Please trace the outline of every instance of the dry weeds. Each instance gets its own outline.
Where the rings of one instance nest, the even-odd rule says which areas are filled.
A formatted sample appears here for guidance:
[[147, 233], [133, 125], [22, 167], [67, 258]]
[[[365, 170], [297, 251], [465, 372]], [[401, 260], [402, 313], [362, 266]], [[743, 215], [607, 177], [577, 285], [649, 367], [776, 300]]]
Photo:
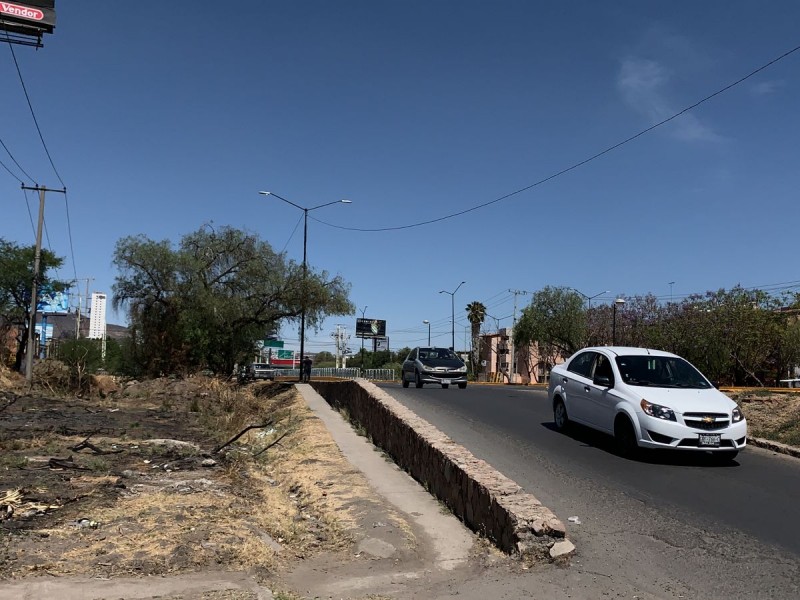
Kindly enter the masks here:
[[731, 396], [740, 403], [748, 423], [749, 436], [763, 438], [794, 446], [800, 446], [800, 392], [778, 392], [772, 391], [750, 390], [737, 393]]
[[[373, 496], [366, 481], [343, 457], [322, 423], [312, 415], [292, 384], [262, 383], [241, 388], [228, 382], [199, 378], [128, 383], [119, 396], [102, 399], [58, 398], [24, 394], [7, 383], [3, 396], [8, 407], [0, 413], [0, 502], [7, 491], [18, 490], [20, 497], [0, 525], [0, 578], [16, 578], [32, 574], [114, 576], [126, 574], [163, 574], [211, 568], [251, 569], [266, 579], [299, 558], [348, 549], [359, 509], [356, 499]], [[99, 455], [68, 450], [88, 437], [97, 448], [118, 453]], [[47, 466], [50, 457], [71, 458], [79, 469], [55, 470]], [[215, 455], [209, 453], [249, 425], [266, 425], [250, 431]], [[153, 438], [176, 440], [193, 444], [146, 443]]]

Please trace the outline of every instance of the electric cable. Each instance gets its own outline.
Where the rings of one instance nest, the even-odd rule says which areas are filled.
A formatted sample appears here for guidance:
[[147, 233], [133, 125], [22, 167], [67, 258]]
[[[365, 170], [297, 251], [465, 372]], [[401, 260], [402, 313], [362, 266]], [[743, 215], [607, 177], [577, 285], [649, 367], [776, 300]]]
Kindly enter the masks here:
[[800, 50], [800, 46], [796, 46], [750, 72], [744, 76], [664, 119], [584, 159], [539, 180], [529, 185], [486, 202], [444, 216], [406, 225], [375, 228], [365, 228], [336, 225], [311, 216], [312, 219], [324, 225], [337, 229], [360, 232], [378, 232], [393, 231], [409, 229], [444, 221], [487, 207], [539, 186], [591, 162], [623, 146], [668, 123], [733, 88], [794, 53]]
[[[31, 102], [13, 47], [9, 39], [8, 43], [22, 88], [32, 117], [41, 142], [46, 155], [55, 174], [63, 187], [66, 188], [65, 184], [58, 172], [53, 161], [50, 153], [45, 141]], [[8, 33], [6, 30], [6, 37], [8, 38]]]
[[75, 258], [74, 248], [71, 224], [71, 220], [70, 216], [68, 195], [65, 188], [64, 191], [65, 203], [67, 226], [68, 238], [69, 242], [70, 252], [72, 262], [74, 279], [77, 280], [77, 270]]
[[32, 234], [34, 239], [36, 238], [36, 231], [33, 220], [28, 197], [26, 188], [22, 188], [22, 190], [26, 207], [28, 213], [31, 226], [32, 230]]
[[281, 252], [282, 255], [285, 252], [297, 229], [304, 216], [302, 213], [297, 222]]
[[[26, 177], [28, 177], [29, 181], [33, 182], [33, 179], [25, 170], [19, 163], [6, 145], [0, 137], [0, 144], [14, 163]], [[0, 160], [0, 164], [19, 182], [24, 185], [25, 182], [21, 179], [15, 174]]]

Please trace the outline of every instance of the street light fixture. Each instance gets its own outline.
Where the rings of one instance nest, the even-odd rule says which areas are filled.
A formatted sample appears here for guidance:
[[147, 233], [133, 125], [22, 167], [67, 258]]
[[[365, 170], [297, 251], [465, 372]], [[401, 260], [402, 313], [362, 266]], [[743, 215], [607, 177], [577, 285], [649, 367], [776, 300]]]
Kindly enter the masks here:
[[587, 310], [591, 308], [591, 301], [594, 299], [610, 292], [609, 290], [604, 291], [599, 293], [592, 296], [588, 296], [582, 292], [574, 288], [568, 288], [577, 293], [585, 299], [586, 299], [588, 305]]
[[608, 293], [611, 291], [607, 290], [587, 298], [588, 306], [587, 310], [592, 308], [591, 307], [591, 302], [593, 299]]
[[625, 300], [619, 297], [615, 299], [613, 306], [613, 315], [612, 338], [612, 345], [616, 346], [616, 316], [618, 307], [621, 308], [625, 304]]
[[[265, 196], [273, 196], [303, 211], [304, 215], [303, 264], [303, 285], [301, 315], [300, 346], [300, 350], [301, 362], [305, 357], [304, 351], [305, 331], [306, 305], [306, 290], [305, 285], [307, 277], [307, 231], [308, 213], [312, 211], [323, 207], [341, 203], [346, 204], [352, 203], [352, 201], [344, 199], [330, 202], [322, 204], [309, 208], [301, 206], [273, 192], [265, 191], [259, 191], [258, 193]], [[302, 382], [302, 362], [298, 381]]]
[[432, 345], [431, 344], [431, 325], [429, 320], [422, 320], [423, 324], [427, 324], [428, 326], [428, 346]]
[[455, 294], [461, 286], [467, 282], [463, 281], [455, 288], [454, 292], [449, 292], [445, 290], [442, 290], [438, 293], [445, 293], [451, 295], [451, 320], [452, 342], [451, 350], [455, 351], [455, 345], [454, 341], [455, 337], [454, 330], [455, 332], [454, 323], [454, 298]]

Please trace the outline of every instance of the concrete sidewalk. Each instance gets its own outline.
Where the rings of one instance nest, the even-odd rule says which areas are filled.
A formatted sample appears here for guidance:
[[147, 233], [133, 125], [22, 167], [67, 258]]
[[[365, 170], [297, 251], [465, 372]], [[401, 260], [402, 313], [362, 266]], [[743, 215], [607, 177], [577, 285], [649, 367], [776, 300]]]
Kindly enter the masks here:
[[393, 463], [382, 456], [378, 449], [365, 438], [357, 434], [349, 423], [337, 412], [308, 384], [297, 384], [298, 389], [316, 416], [323, 422], [345, 457], [352, 465], [362, 472], [374, 490], [421, 528], [429, 537], [437, 566], [444, 569], [450, 569], [466, 562], [475, 537], [457, 518], [447, 511], [417, 482]]

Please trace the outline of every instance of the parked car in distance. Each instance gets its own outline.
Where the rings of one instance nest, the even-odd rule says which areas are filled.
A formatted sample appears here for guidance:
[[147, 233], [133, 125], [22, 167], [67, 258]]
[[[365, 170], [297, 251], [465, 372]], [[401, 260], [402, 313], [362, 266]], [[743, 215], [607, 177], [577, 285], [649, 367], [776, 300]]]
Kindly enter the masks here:
[[621, 347], [593, 347], [578, 351], [564, 363], [556, 366], [551, 370], [548, 398], [553, 410], [556, 428], [563, 431], [572, 421], [614, 436], [621, 454], [632, 455], [640, 448], [655, 448], [690, 451], [710, 451], [715, 458], [724, 461], [732, 460], [746, 444], [747, 424], [740, 407], [731, 399], [717, 389], [696, 368], [683, 358], [667, 352], [643, 348]]
[[239, 382], [242, 383], [249, 381], [265, 379], [267, 380], [274, 381], [277, 373], [277, 370], [272, 366], [266, 363], [252, 363], [245, 366], [239, 371], [238, 378]]
[[403, 387], [409, 387], [409, 383], [413, 381], [416, 388], [422, 388], [425, 383], [437, 384], [446, 389], [451, 384], [457, 384], [461, 390], [467, 387], [467, 367], [461, 358], [452, 350], [448, 348], [430, 347], [417, 347], [411, 351], [402, 366], [401, 379]]

